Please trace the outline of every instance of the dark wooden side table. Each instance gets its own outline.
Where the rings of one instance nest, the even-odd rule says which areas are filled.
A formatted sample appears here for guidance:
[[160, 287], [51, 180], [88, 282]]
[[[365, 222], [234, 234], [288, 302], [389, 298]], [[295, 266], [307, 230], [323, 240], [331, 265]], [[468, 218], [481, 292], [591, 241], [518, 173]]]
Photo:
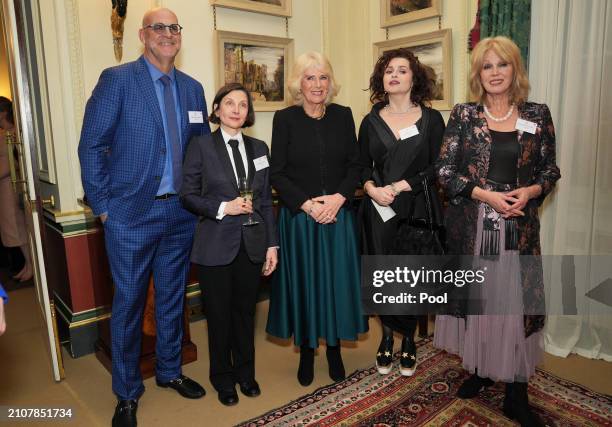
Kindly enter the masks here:
[[[143, 317], [142, 340], [140, 362], [140, 367], [143, 378], [148, 378], [154, 376], [156, 357], [155, 353], [156, 337], [155, 306], [154, 300], [155, 296], [153, 281], [151, 278], [148, 289], [146, 304]], [[110, 373], [112, 368], [110, 325], [110, 318], [99, 322], [100, 333], [99, 338], [96, 344], [96, 356]], [[188, 308], [186, 303], [183, 316], [184, 330], [182, 342], [182, 363], [183, 365], [197, 360], [197, 348], [190, 338], [190, 331], [188, 317]]]

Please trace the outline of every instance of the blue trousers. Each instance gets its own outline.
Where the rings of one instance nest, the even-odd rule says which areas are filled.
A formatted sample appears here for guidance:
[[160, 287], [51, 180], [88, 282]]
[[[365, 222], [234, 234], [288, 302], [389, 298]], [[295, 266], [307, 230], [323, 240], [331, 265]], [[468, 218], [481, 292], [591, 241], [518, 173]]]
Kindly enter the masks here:
[[126, 224], [114, 219], [111, 212], [104, 224], [106, 248], [115, 287], [111, 314], [112, 387], [119, 400], [138, 399], [144, 391], [139, 365], [141, 347], [143, 314], [150, 277], [152, 272], [155, 289], [156, 345], [156, 378], [164, 383], [181, 375], [181, 343], [183, 335], [183, 317], [185, 290], [190, 265], [189, 256], [197, 219], [182, 208], [177, 196], [163, 200], [156, 200], [148, 213], [134, 222]]

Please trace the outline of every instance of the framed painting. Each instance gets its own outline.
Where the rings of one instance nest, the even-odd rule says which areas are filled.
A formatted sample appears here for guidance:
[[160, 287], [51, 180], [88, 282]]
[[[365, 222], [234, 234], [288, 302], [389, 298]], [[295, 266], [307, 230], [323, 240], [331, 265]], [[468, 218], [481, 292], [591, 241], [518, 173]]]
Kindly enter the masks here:
[[422, 63], [432, 67], [436, 74], [436, 86], [434, 98], [432, 102], [432, 107], [439, 110], [449, 110], [453, 108], [452, 95], [452, 88], [453, 84], [452, 75], [452, 64], [451, 33], [451, 29], [442, 29], [434, 32], [411, 36], [380, 42], [374, 44], [374, 64], [383, 52], [402, 47], [409, 48], [418, 59]]
[[441, 15], [441, 0], [380, 0], [380, 11], [381, 27], [384, 28], [424, 19]]
[[217, 61], [217, 71], [216, 78], [217, 90], [226, 83], [235, 82], [243, 84], [251, 94], [253, 100], [255, 111], [274, 111], [286, 107], [290, 96], [286, 86], [288, 77], [293, 61], [293, 39], [223, 31], [216, 31]]
[[216, 6], [248, 11], [286, 17], [291, 17], [292, 11], [292, 0], [210, 0], [210, 4]]

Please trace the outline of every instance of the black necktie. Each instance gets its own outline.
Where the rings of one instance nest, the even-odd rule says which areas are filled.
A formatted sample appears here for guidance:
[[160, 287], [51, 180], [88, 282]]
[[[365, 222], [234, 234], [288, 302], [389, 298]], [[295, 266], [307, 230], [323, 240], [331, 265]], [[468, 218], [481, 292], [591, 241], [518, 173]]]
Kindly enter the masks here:
[[246, 174], [243, 162], [242, 157], [238, 149], [239, 140], [229, 139], [228, 143], [232, 149], [232, 153], [235, 167], [238, 178], [238, 181], [240, 181], [240, 178], [246, 178]]
[[174, 98], [172, 90], [170, 78], [166, 75], [160, 77], [160, 79], [164, 85], [164, 102], [167, 126], [171, 151], [173, 178], [173, 186], [176, 192], [179, 192], [182, 181], [182, 148], [181, 146]]

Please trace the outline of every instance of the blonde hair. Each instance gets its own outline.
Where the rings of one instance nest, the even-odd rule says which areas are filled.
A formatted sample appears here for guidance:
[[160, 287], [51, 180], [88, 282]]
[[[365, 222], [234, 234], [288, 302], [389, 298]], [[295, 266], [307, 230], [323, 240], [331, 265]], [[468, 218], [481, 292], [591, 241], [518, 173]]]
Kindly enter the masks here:
[[513, 65], [513, 80], [509, 90], [510, 103], [521, 104], [527, 100], [530, 87], [528, 78], [518, 46], [509, 38], [502, 36], [497, 36], [482, 39], [477, 44], [472, 52], [471, 61], [471, 67], [469, 79], [470, 92], [474, 101], [484, 104], [486, 97], [486, 92], [483, 87], [480, 77], [480, 73], [482, 69], [485, 55], [490, 50], [497, 54], [501, 59]]
[[301, 91], [301, 81], [306, 70], [312, 67], [320, 70], [328, 76], [330, 82], [328, 94], [325, 101], [326, 106], [332, 102], [333, 98], [338, 94], [340, 87], [335, 80], [332, 67], [326, 56], [318, 52], [312, 51], [303, 54], [296, 58], [291, 74], [289, 77], [287, 86], [293, 101], [294, 105], [302, 105], [304, 101]]

